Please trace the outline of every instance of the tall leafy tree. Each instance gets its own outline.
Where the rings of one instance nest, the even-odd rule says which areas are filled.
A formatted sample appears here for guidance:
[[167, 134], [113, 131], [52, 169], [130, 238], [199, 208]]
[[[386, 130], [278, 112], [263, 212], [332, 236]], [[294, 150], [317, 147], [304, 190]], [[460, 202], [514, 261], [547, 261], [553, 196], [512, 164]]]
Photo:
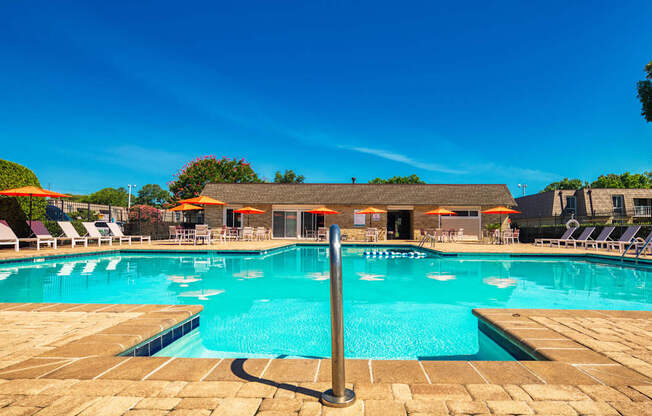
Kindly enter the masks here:
[[280, 171], [276, 171], [274, 181], [276, 183], [302, 183], [306, 180], [304, 175], [298, 175], [292, 170], [286, 170], [282, 175]]
[[642, 105], [642, 110], [641, 115], [645, 118], [647, 122], [652, 122], [652, 61], [645, 66], [646, 79], [638, 82], [637, 85], [638, 94], [637, 95]]
[[602, 175], [595, 181], [591, 183], [591, 187], [596, 188], [620, 188], [627, 189], [642, 188], [647, 189], [652, 188], [652, 180], [648, 173], [638, 174], [631, 174], [626, 172], [620, 175], [616, 174], [612, 174]]
[[413, 174], [409, 176], [396, 176], [386, 179], [378, 178], [378, 177], [368, 182], [374, 184], [425, 184], [425, 182], [420, 179], [416, 174]]
[[100, 190], [87, 196], [81, 198], [81, 202], [86, 202], [95, 204], [99, 204], [117, 206], [127, 206], [128, 197], [128, 193], [124, 187], [114, 188], [107, 187]]
[[168, 184], [169, 188], [173, 195], [172, 200], [178, 200], [198, 196], [206, 185], [211, 182], [232, 183], [256, 183], [261, 182], [258, 176], [247, 162], [243, 159], [231, 159], [224, 157], [218, 159], [212, 155], [199, 157], [185, 164]]
[[563, 180], [556, 182], [551, 183], [544, 188], [542, 192], [545, 192], [553, 190], [575, 190], [583, 188], [584, 184], [580, 179], [572, 179], [564, 178]]
[[148, 184], [143, 186], [138, 190], [138, 194], [135, 200], [135, 204], [146, 205], [157, 207], [160, 207], [165, 204], [170, 200], [171, 196], [169, 192], [163, 189], [160, 185], [156, 184]]

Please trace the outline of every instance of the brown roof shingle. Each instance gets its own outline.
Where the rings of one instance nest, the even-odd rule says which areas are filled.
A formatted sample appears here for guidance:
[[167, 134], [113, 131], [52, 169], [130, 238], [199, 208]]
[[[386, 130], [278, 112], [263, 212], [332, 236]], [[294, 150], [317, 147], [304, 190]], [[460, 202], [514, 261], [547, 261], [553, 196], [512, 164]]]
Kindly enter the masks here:
[[206, 185], [202, 194], [230, 203], [255, 204], [330, 204], [347, 205], [351, 204], [370, 205], [379, 204], [388, 205], [479, 205], [483, 206], [496, 205], [516, 206], [516, 204], [506, 185], [502, 184], [338, 184], [279, 184], [273, 183], [251, 184], [211, 183]]

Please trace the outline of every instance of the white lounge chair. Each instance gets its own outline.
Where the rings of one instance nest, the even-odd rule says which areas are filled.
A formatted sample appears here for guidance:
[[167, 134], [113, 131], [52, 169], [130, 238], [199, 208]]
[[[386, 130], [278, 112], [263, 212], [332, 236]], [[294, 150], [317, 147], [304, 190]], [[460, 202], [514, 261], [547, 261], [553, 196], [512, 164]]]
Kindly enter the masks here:
[[52, 248], [57, 249], [57, 238], [53, 237], [41, 221], [35, 220], [30, 223], [30, 221], [26, 221], [36, 239], [37, 245], [37, 250], [40, 250], [40, 245], [45, 244]]
[[560, 238], [543, 238], [535, 239], [534, 245], [541, 245], [548, 244], [551, 246], [556, 242], [560, 240], [567, 240], [571, 238], [573, 234], [577, 229], [579, 227], [572, 227], [568, 229], [567, 229]]
[[96, 239], [98, 242], [98, 246], [101, 246], [102, 241], [108, 242], [112, 246], [113, 236], [103, 236], [99, 231], [93, 222], [82, 222], [82, 224], [86, 230], [88, 234], [89, 239]]
[[613, 241], [607, 243], [607, 248], [609, 251], [613, 248], [621, 252], [629, 245], [634, 241], [635, 237], [639, 230], [640, 230], [641, 226], [629, 226], [623, 233], [619, 240]]
[[583, 244], [586, 249], [590, 247], [595, 247], [597, 250], [600, 246], [600, 245], [608, 243], [610, 240], [610, 236], [613, 231], [616, 228], [612, 226], [604, 227], [598, 237], [594, 240], [590, 239], [584, 242]]
[[577, 239], [571, 238], [565, 240], [559, 239], [561, 240], [556, 241], [558, 248], [562, 244], [566, 247], [573, 246], [573, 248], [577, 248], [577, 243], [583, 243], [589, 240], [591, 235], [595, 229], [595, 227], [586, 227]]
[[139, 239], [141, 244], [145, 240], [151, 243], [151, 236], [139, 235], [125, 235], [120, 228], [117, 223], [109, 222], [107, 224], [112, 234], [116, 237], [120, 238], [120, 241], [128, 241], [131, 246], [131, 239]]
[[84, 237], [80, 236], [76, 229], [74, 227], [72, 223], [68, 221], [57, 221], [58, 224], [62, 230], [66, 238], [71, 240], [71, 244], [73, 249], [77, 243], [83, 243], [86, 248], [88, 244], [89, 237]]
[[19, 239], [4, 220], [0, 220], [0, 245], [12, 245], [15, 247], [15, 251], [18, 252], [19, 250]]

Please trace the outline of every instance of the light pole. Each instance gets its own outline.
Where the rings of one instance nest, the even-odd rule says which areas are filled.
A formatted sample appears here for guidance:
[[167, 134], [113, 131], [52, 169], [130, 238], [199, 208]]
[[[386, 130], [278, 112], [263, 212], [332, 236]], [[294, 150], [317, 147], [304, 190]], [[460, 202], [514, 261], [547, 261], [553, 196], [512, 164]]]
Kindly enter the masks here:
[[128, 195], [128, 211], [130, 211], [131, 204], [132, 186], [135, 192], [136, 184], [128, 184], [128, 190], [129, 188]]
[[526, 188], [527, 188], [527, 184], [518, 184], [518, 187], [521, 188], [522, 188], [522, 196], [525, 196]]

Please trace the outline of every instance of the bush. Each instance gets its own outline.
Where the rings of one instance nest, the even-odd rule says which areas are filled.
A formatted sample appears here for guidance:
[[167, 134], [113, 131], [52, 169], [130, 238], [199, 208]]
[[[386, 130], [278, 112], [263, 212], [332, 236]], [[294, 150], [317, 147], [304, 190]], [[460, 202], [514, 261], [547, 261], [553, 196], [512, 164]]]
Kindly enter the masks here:
[[[30, 197], [8, 197], [0, 196], [0, 219], [6, 220], [18, 237], [27, 237], [31, 234], [27, 222], [29, 213]], [[41, 187], [40, 183], [36, 175], [29, 169], [21, 165], [8, 161], [0, 159], [0, 190], [15, 188], [26, 186], [34, 186]], [[45, 219], [45, 210], [46, 202], [44, 198], [36, 197], [32, 199], [32, 219], [39, 220]]]
[[160, 210], [152, 206], [146, 205], [135, 205], [131, 207], [129, 214], [129, 221], [133, 222], [137, 221], [153, 223], [160, 222], [161, 220], [161, 215]]
[[[43, 221], [44, 226], [47, 228], [51, 235], [56, 237], [64, 235], [62, 230], [56, 221], [46, 220], [48, 221]], [[82, 221], [76, 220], [70, 221], [80, 236], [86, 235], [86, 231], [82, 224]]]

